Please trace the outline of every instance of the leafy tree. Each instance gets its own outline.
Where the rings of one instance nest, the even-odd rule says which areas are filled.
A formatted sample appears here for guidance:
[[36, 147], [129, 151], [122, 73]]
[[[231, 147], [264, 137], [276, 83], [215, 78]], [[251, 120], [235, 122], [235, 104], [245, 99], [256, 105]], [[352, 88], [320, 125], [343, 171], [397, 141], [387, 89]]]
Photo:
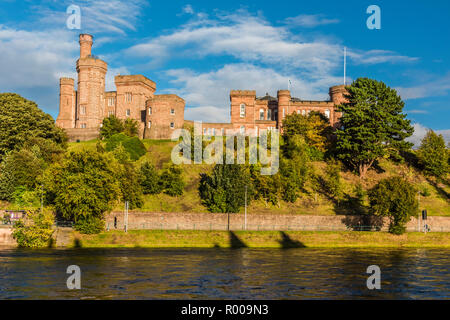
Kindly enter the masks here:
[[141, 165], [140, 170], [140, 183], [142, 187], [144, 195], [145, 194], [159, 194], [161, 191], [161, 187], [159, 183], [160, 179], [157, 171], [154, 166], [150, 163], [149, 162], [145, 162]]
[[325, 185], [328, 193], [339, 203], [343, 195], [343, 189], [341, 177], [340, 175], [341, 167], [340, 163], [333, 159], [328, 162], [325, 172]]
[[254, 188], [254, 199], [262, 199], [266, 201], [266, 203], [270, 203], [274, 205], [278, 205], [280, 200], [282, 197], [283, 186], [282, 183], [282, 177], [279, 171], [276, 175], [261, 175], [261, 165], [250, 165], [250, 172], [252, 184]]
[[85, 219], [89, 216], [102, 218], [104, 213], [111, 210], [115, 202], [120, 198], [121, 194], [120, 184], [116, 177], [116, 172], [120, 170], [120, 165], [110, 154], [104, 153], [100, 153], [90, 150], [83, 150], [66, 154], [62, 161], [55, 163], [45, 171], [43, 178], [44, 187], [47, 203], [53, 205], [59, 215], [66, 219], [76, 222], [80, 219]]
[[51, 244], [51, 240], [53, 232], [52, 227], [54, 221], [54, 217], [52, 213], [47, 211], [42, 212], [39, 210], [27, 212], [27, 216], [25, 220], [20, 220], [14, 224], [12, 236], [17, 242], [20, 247], [37, 248], [49, 247]]
[[12, 201], [14, 197], [13, 195], [17, 188], [22, 187], [31, 192], [36, 186], [38, 177], [41, 175], [44, 169], [44, 164], [43, 160], [36, 157], [36, 154], [29, 150], [23, 149], [19, 151], [13, 151], [8, 154], [0, 166], [0, 199], [10, 201]]
[[404, 140], [411, 135], [414, 130], [403, 111], [404, 103], [395, 90], [378, 81], [365, 78], [358, 78], [351, 86], [347, 87], [348, 93], [346, 97], [349, 101], [339, 106], [338, 110], [343, 113], [340, 121], [342, 126], [337, 132], [337, 138], [336, 149], [338, 157], [358, 170], [360, 177], [364, 177], [375, 161], [383, 157], [399, 157], [399, 151], [412, 148], [412, 144]]
[[105, 229], [105, 222], [102, 218], [94, 216], [83, 216], [78, 219], [74, 224], [74, 229], [84, 234], [97, 234], [101, 232]]
[[234, 164], [216, 164], [211, 175], [205, 174], [201, 174], [201, 178], [200, 182], [199, 191], [200, 196], [204, 204], [211, 212], [224, 213], [235, 213], [239, 212], [241, 207], [245, 205], [245, 186], [248, 186], [248, 199], [252, 199], [253, 189], [248, 171], [245, 166]]
[[139, 138], [135, 137], [129, 137], [123, 133], [119, 133], [110, 137], [106, 142], [106, 151], [112, 151], [120, 145], [122, 145], [126, 151], [129, 155], [130, 159], [134, 161], [138, 160], [141, 157], [146, 154], [147, 150], [142, 142]]
[[329, 148], [329, 138], [333, 132], [333, 129], [330, 125], [329, 119], [326, 116], [319, 112], [311, 112], [307, 115], [303, 115], [295, 113], [286, 116], [286, 117], [283, 121], [283, 137], [286, 145], [288, 148], [297, 135], [302, 136], [309, 147], [306, 151], [314, 158], [318, 158], [322, 157], [318, 153], [324, 153]]
[[418, 203], [416, 195], [416, 191], [412, 185], [401, 177], [391, 177], [380, 181], [377, 185], [368, 192], [371, 210], [372, 213], [379, 216], [388, 216], [390, 220], [389, 232], [396, 234], [400, 234], [404, 233], [406, 229], [405, 225], [410, 219], [410, 217], [417, 214], [418, 207]]
[[182, 167], [171, 164], [161, 172], [159, 183], [160, 188], [162, 191], [164, 193], [174, 197], [176, 196], [180, 196], [183, 194], [185, 185], [182, 174], [183, 172]]
[[142, 188], [139, 182], [140, 178], [139, 174], [136, 169], [135, 165], [130, 160], [128, 154], [121, 144], [113, 152], [114, 157], [117, 159], [120, 165], [118, 167], [116, 171], [116, 177], [119, 181], [121, 192], [121, 201], [129, 203], [129, 209], [133, 209], [142, 207], [143, 203], [143, 193]]
[[442, 135], [437, 135], [433, 130], [429, 130], [426, 135], [423, 139], [420, 147], [417, 152], [419, 163], [424, 169], [427, 174], [433, 175], [437, 177], [441, 177], [446, 175], [449, 171], [448, 160], [449, 155], [448, 151], [446, 147], [445, 141]]
[[108, 139], [114, 135], [117, 134], [122, 133], [124, 130], [124, 124], [122, 120], [118, 118], [114, 115], [111, 115], [106, 118], [103, 119], [102, 125], [100, 129], [100, 138], [103, 139]]
[[67, 140], [67, 137], [63, 130], [55, 126], [54, 121], [51, 116], [41, 111], [35, 103], [24, 98], [17, 94], [11, 93], [0, 93], [0, 160], [4, 157], [6, 153], [15, 149], [20, 149], [26, 141], [32, 138], [38, 138], [47, 139], [64, 146]]
[[124, 128], [123, 133], [124, 133], [129, 136], [132, 137], [138, 136], [139, 132], [139, 125], [137, 121], [133, 119], [129, 118], [127, 118], [124, 122], [123, 127], [124, 125]]

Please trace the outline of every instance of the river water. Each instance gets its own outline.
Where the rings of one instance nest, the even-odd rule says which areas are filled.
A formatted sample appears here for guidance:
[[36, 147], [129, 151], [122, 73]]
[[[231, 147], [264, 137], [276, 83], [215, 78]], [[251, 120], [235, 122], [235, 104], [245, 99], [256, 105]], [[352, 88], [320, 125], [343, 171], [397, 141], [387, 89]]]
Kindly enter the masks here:
[[[286, 249], [114, 249], [63, 249], [33, 250], [0, 248], [0, 299], [446, 299], [450, 298], [450, 249], [314, 249], [308, 248]], [[65, 283], [69, 276], [66, 272], [68, 265], [78, 265], [81, 270], [81, 290], [69, 290]], [[381, 270], [381, 290], [367, 290], [366, 280], [370, 276], [366, 272], [369, 265], [378, 265]]]

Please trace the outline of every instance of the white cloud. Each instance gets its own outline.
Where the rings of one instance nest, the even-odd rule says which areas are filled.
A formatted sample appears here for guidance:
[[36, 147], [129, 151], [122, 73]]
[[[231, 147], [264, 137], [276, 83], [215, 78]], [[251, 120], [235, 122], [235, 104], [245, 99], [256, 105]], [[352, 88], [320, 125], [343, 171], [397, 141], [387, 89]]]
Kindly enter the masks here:
[[386, 50], [373, 50], [365, 51], [354, 49], [347, 49], [347, 55], [352, 59], [354, 63], [359, 64], [366, 64], [368, 65], [384, 63], [410, 63], [415, 62], [419, 60], [419, 58], [415, 57], [404, 56], [392, 51]]
[[416, 86], [412, 87], [400, 87], [396, 88], [396, 89], [404, 100], [412, 99], [416, 99], [429, 97], [440, 96], [444, 96], [448, 94], [450, 90], [450, 73], [433, 81]]
[[317, 26], [323, 25], [336, 24], [340, 22], [339, 19], [330, 19], [325, 17], [325, 15], [321, 14], [310, 15], [304, 14], [302, 14], [295, 17], [292, 17], [286, 18], [284, 22], [289, 26], [297, 26], [309, 28], [313, 28]]
[[188, 4], [187, 5], [183, 7], [182, 11], [184, 12], [182, 13], [190, 14], [194, 14], [195, 12], [192, 6], [193, 5]]
[[239, 63], [241, 64], [228, 64], [218, 70], [204, 73], [197, 73], [188, 69], [173, 69], [168, 71], [167, 75], [172, 78], [171, 83], [175, 86], [165, 91], [177, 94], [185, 99], [188, 106], [199, 107], [187, 114], [197, 116], [203, 112], [206, 113], [199, 119], [190, 119], [193, 120], [201, 120], [215, 122], [224, 121], [226, 115], [226, 121], [229, 121], [230, 107], [229, 94], [230, 90], [239, 89], [256, 90], [257, 96], [262, 96], [268, 93], [273, 96], [277, 97], [277, 90], [282, 89], [287, 89], [289, 79], [292, 83], [292, 95], [307, 100], [328, 100], [328, 87], [337, 84], [341, 79], [334, 77], [325, 77], [311, 81], [304, 80], [294, 73], [290, 74], [283, 74], [273, 69], [258, 67], [251, 64]]
[[[427, 128], [419, 123], [416, 123], [413, 125], [414, 129], [414, 134], [410, 137], [406, 139], [408, 141], [414, 143], [414, 148], [418, 148], [420, 146], [421, 142], [421, 141], [425, 136], [428, 130], [430, 130], [431, 129]], [[441, 134], [446, 142], [446, 144], [450, 143], [450, 129], [446, 129], [448, 130], [435, 130], [436, 135], [437, 134]]]

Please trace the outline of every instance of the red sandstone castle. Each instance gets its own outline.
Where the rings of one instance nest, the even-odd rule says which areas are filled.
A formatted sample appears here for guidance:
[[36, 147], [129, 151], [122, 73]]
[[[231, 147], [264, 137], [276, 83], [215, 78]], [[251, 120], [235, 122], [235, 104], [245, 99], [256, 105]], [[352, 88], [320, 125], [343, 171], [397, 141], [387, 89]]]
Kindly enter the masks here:
[[[156, 83], [141, 75], [119, 75], [115, 77], [116, 91], [105, 92], [105, 78], [107, 70], [107, 63], [90, 54], [94, 38], [87, 34], [81, 34], [79, 38], [80, 48], [80, 57], [76, 64], [78, 76], [77, 91], [73, 78], [60, 78], [60, 101], [59, 114], [55, 124], [67, 131], [70, 141], [94, 139], [98, 137], [99, 129], [104, 118], [113, 115], [121, 119], [130, 118], [139, 121], [140, 137], [152, 139], [170, 139], [173, 131], [182, 128], [185, 123], [184, 117], [185, 101], [175, 94], [155, 95]], [[204, 134], [211, 135], [223, 135], [228, 130], [239, 131], [244, 134], [247, 130], [262, 130], [281, 129], [282, 121], [285, 116], [296, 112], [304, 115], [312, 111], [319, 111], [329, 118], [331, 124], [337, 125], [340, 114], [335, 110], [335, 106], [344, 102], [345, 85], [331, 87], [329, 91], [331, 101], [307, 101], [292, 97], [289, 90], [279, 90], [276, 98], [267, 94], [263, 97], [256, 97], [256, 91], [250, 90], [234, 90], [230, 91], [231, 111], [231, 123], [203, 123]]]

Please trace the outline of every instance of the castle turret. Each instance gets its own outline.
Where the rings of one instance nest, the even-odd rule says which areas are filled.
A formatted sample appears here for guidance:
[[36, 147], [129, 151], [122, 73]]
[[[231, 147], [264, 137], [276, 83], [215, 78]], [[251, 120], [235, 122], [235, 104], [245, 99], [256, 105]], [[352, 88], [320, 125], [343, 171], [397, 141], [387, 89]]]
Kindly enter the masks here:
[[60, 94], [59, 113], [58, 117], [56, 121], [56, 125], [62, 128], [74, 128], [75, 124], [76, 104], [76, 93], [74, 89], [74, 79], [70, 78], [60, 78]]
[[278, 100], [278, 125], [281, 129], [282, 122], [286, 115], [290, 114], [291, 110], [289, 110], [291, 105], [291, 94], [289, 90], [279, 90], [277, 94]]
[[105, 78], [107, 70], [107, 63], [92, 56], [91, 51], [93, 36], [82, 33], [79, 37], [80, 49], [80, 58], [77, 62], [78, 82], [77, 111], [75, 128], [99, 128], [106, 113], [104, 96], [105, 90]]
[[339, 86], [334, 86], [329, 89], [329, 93], [331, 101], [335, 103], [337, 105], [342, 104], [342, 103], [347, 101], [344, 96], [346, 94], [347, 94], [346, 86], [344, 85], [337, 85]]
[[79, 38], [80, 50], [80, 58], [86, 58], [91, 56], [91, 52], [93, 43], [93, 36], [88, 34], [80, 34]]

